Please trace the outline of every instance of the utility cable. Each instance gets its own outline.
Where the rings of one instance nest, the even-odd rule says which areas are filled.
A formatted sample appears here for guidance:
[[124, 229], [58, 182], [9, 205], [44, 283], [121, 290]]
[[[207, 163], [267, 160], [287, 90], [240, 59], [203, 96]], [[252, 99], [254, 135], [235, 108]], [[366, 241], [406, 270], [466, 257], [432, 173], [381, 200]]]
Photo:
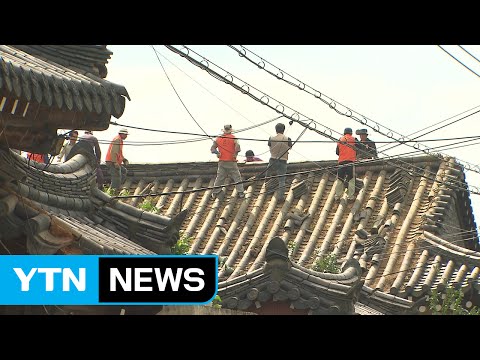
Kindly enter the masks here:
[[[474, 107], [455, 115], [441, 121], [432, 125], [430, 125], [424, 128], [418, 130], [414, 132], [407, 135], [407, 137], [409, 137], [423, 131], [435, 126], [439, 125], [442, 123], [452, 119], [457, 116], [463, 115], [464, 114], [479, 107], [480, 107], [480, 105], [478, 105]], [[422, 140], [422, 142], [425, 142], [430, 140]], [[383, 146], [384, 145], [380, 146], [383, 147]]]
[[[241, 87], [234, 82], [232, 74], [228, 73], [223, 77], [209, 67], [210, 63], [218, 67], [217, 65], [203, 57], [201, 62], [189, 56], [190, 51], [191, 52], [198, 56], [202, 56], [184, 46], [187, 52], [186, 53], [166, 44], [167, 48], [185, 58], [193, 64], [199, 67], [217, 79], [219, 79], [257, 101], [265, 105], [282, 114], [293, 122], [296, 122], [303, 126], [306, 126], [323, 136], [328, 138], [334, 141], [338, 140], [331, 135], [337, 132], [315, 121], [314, 124], [318, 124], [324, 127], [326, 129], [322, 131], [317, 130], [316, 128], [306, 124], [306, 121], [301, 121], [299, 112], [294, 110], [294, 113], [290, 116], [285, 113], [285, 105], [272, 98], [274, 100], [278, 103], [276, 107], [269, 105], [270, 97], [264, 94], [260, 99], [250, 92], [250, 87], [261, 92], [245, 82]], [[430, 155], [430, 149], [425, 150], [419, 149], [421, 144], [417, 143], [413, 147]], [[443, 155], [432, 154], [436, 157], [443, 160]], [[307, 120], [311, 121], [314, 120], [307, 117]], [[225, 70], [219, 67], [223, 72]], [[394, 166], [399, 166], [398, 164]], [[480, 174], [480, 169], [478, 171]]]
[[[161, 56], [180, 71], [185, 75], [195, 82], [205, 90], [224, 104], [237, 113], [245, 119], [255, 125], [249, 128], [245, 128], [245, 130], [261, 126], [262, 124], [255, 124], [249, 119], [242, 114], [231, 106], [218, 97], [209, 90], [186, 73], [162, 54], [156, 49], [154, 49], [157, 54]], [[267, 149], [265, 152], [261, 153], [257, 153], [257, 155], [263, 155], [269, 152], [268, 151]], [[280, 116], [275, 119], [278, 119], [284, 116]], [[235, 132], [236, 134], [240, 131], [236, 130]], [[269, 133], [262, 129], [268, 135]], [[242, 138], [241, 138], [236, 137], [240, 140], [242, 140]], [[296, 152], [294, 149], [292, 151]]]
[[186, 76], [196, 83], [202, 88], [225, 105], [245, 119], [250, 122], [252, 121], [250, 120], [237, 110], [224, 101], [220, 98], [214, 94], [208, 89], [189, 75], [186, 73], [171, 61], [156, 49], [154, 47], [154, 51], [163, 58], [176, 68]]
[[[229, 186], [233, 186], [242, 183], [248, 183], [252, 181], [251, 179], [248, 179], [240, 181], [216, 186], [206, 187], [196, 189], [180, 191], [173, 191], [151, 194], [126, 195], [124, 196], [115, 196], [115, 198], [137, 198], [153, 196], [169, 195], [185, 193], [204, 192], [202, 191], [209, 190]], [[323, 167], [319, 164], [319, 169], [300, 171], [296, 172], [292, 172], [280, 176], [288, 176], [307, 175], [311, 173], [319, 173], [330, 170], [335, 169], [346, 166], [347, 165], [341, 165], [323, 166]], [[444, 184], [444, 181], [439, 181], [436, 177], [435, 173], [431, 172], [432, 176], [431, 177], [425, 176], [423, 172], [420, 174], [411, 169], [407, 169], [401, 168], [404, 170], [414, 174], [415, 175], [424, 177], [428, 180], [435, 181], [440, 184]], [[369, 160], [365, 160], [356, 165], [367, 165], [370, 163], [378, 162], [378, 159], [373, 159]], [[462, 191], [467, 191], [467, 189], [460, 187], [456, 187], [452, 185], [450, 180], [447, 185], [451, 188], [455, 190]], [[275, 175], [273, 176], [269, 176], [267, 179], [278, 177], [280, 175]], [[472, 194], [480, 195], [480, 191], [477, 192], [471, 191]]]
[[472, 57], [478, 62], [480, 63], [480, 60], [467, 50], [463, 47], [460, 45], [458, 45], [460, 48]]
[[221, 150], [225, 150], [227, 149], [222, 149], [222, 146], [217, 143], [215, 137], [210, 137], [207, 133], [200, 125], [189, 111], [184, 103], [176, 90], [165, 69], [158, 55], [158, 53], [153, 45], [151, 45], [152, 48], [165, 74], [171, 85], [177, 96], [188, 113], [197, 125], [203, 132], [206, 136], [207, 136], [218, 146], [215, 146]]
[[[382, 127], [389, 131], [382, 131], [381, 124], [365, 117], [365, 116], [355, 112], [348, 107], [314, 89], [303, 82], [290, 75], [251, 51], [242, 46], [240, 51], [232, 45], [228, 46], [233, 49], [238, 53], [240, 57], [244, 58], [278, 79], [288, 83], [289, 84], [312, 95], [326, 104], [332, 109], [341, 115], [351, 118], [365, 126], [369, 127], [375, 131], [387, 137], [395, 140], [401, 144], [412, 146], [405, 142], [408, 138], [385, 126]], [[279, 70], [280, 72], [276, 74], [266, 69], [265, 63], [267, 63]], [[257, 63], [249, 58], [246, 53], [248, 51], [261, 59], [258, 63]], [[429, 149], [426, 146], [424, 150], [420, 149], [421, 143], [416, 142], [417, 148], [427, 154]], [[285, 74], [286, 74], [299, 83], [292, 82], [285, 79]], [[337, 109], [337, 105], [339, 105], [345, 109], [343, 113]], [[395, 139], [394, 133], [400, 136], [398, 139]], [[480, 169], [477, 170], [469, 169], [473, 171], [480, 173]], [[461, 163], [468, 163], [459, 159], [457, 160]], [[373, 123], [373, 126], [369, 125], [369, 121]], [[354, 114], [358, 114], [361, 118], [358, 117]], [[447, 156], [451, 157], [450, 155], [446, 154]]]
[[[221, 78], [221, 77], [217, 75], [218, 76], [214, 76], [217, 78]], [[192, 61], [194, 59], [191, 60], [191, 59], [188, 60], [195, 63], [196, 62]], [[299, 113], [294, 113], [294, 115], [297, 114]], [[330, 136], [330, 138], [334, 138], [332, 137]], [[278, 110], [278, 106], [277, 109], [275, 110]], [[174, 49], [176, 50], [175, 47]], [[296, 120], [298, 119], [293, 119]], [[243, 89], [242, 87], [241, 89]], [[227, 82], [228, 84], [228, 81]], [[238, 90], [238, 87], [237, 88]]]
[[[191, 135], [198, 136], [198, 138], [176, 140], [182, 142], [199, 141], [207, 139], [216, 135], [208, 135], [197, 133], [175, 131], [171, 131], [149, 128], [138, 127], [129, 125], [121, 124], [112, 120], [109, 124], [117, 126], [155, 132], [186, 135]], [[468, 136], [444, 138], [425, 139], [421, 142], [431, 142], [448, 141], [474, 139], [480, 139], [480, 134], [475, 136]], [[135, 145], [140, 144], [150, 145], [163, 144], [163, 142], [156, 141], [152, 142], [144, 141], [132, 141], [126, 140], [123, 145]], [[235, 130], [235, 134], [261, 126], [279, 119], [283, 117], [283, 115], [269, 120], [254, 126], [237, 130]], [[331, 140], [298, 140], [298, 143], [331, 143]], [[263, 138], [261, 139], [257, 138], [241, 137], [237, 136], [237, 139], [244, 140], [262, 142], [266, 142], [269, 140]], [[398, 144], [398, 142], [393, 140], [394, 141], [375, 141], [376, 144]], [[98, 139], [99, 143], [105, 144], [110, 143], [110, 140], [104, 139]], [[414, 140], [407, 140], [404, 142], [417, 142]]]
[[446, 50], [440, 45], [436, 45], [445, 52], [459, 63], [462, 65], [474, 74], [479, 77], [480, 77], [480, 75], [478, 74], [459, 60], [454, 56]]
[[[459, 121], [463, 120], [468, 117], [480, 112], [480, 110], [477, 110], [477, 111], [465, 116], [455, 120], [449, 123], [438, 127], [425, 133], [424, 133], [413, 138], [413, 140], [418, 139], [418, 138], [429, 134], [433, 132], [443, 128]], [[384, 151], [386, 151], [401, 145], [402, 144], [397, 144], [384, 149]], [[424, 141], [422, 140], [422, 142], [426, 142]]]
[[180, 102], [181, 102], [185, 109], [192, 119], [203, 132], [204, 134], [208, 136], [206, 132], [191, 113], [190, 112], [181, 98], [172, 82], [165, 69], [153, 45], [151, 45], [152, 49], [153, 49], [158, 61], [160, 64], [171, 86], [178, 98]]

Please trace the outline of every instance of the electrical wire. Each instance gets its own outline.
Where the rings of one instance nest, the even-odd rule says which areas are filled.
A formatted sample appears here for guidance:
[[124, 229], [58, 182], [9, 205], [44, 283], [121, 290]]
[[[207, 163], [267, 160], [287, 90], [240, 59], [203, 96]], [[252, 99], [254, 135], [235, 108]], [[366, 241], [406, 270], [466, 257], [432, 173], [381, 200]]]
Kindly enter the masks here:
[[[199, 137], [197, 138], [174, 140], [179, 143], [184, 143], [200, 141], [208, 139], [211, 137], [221, 137], [223, 136], [211, 135], [207, 135], [196, 133], [174, 131], [176, 132], [150, 128], [140, 128], [135, 126], [131, 126], [111, 121], [112, 125], [143, 130], [147, 131], [165, 133], [170, 133], [188, 135], [195, 135]], [[138, 146], [143, 145], [165, 145], [163, 144], [174, 142], [173, 140], [161, 141], [131, 141], [125, 140], [124, 145]], [[480, 135], [475, 136], [469, 136], [445, 138], [425, 139], [421, 141], [423, 142], [455, 141], [454, 140], [480, 139]], [[235, 129], [235, 134], [261, 126], [279, 119], [284, 116], [279, 116], [252, 127], [236, 130]], [[268, 139], [264, 139], [236, 136], [238, 140], [244, 140], [260, 142], [268, 142]], [[332, 143], [332, 140], [299, 140], [298, 143]], [[376, 144], [398, 144], [398, 141], [375, 141]], [[109, 144], [111, 140], [103, 139], [98, 139], [99, 143], [105, 144]], [[406, 140], [405, 143], [412, 142], [417, 142], [414, 140]]]
[[472, 57], [478, 62], [480, 63], [480, 60], [467, 50], [463, 47], [460, 45], [458, 45], [460, 48]]
[[[452, 119], [457, 116], [459, 116], [461, 115], [477, 108], [480, 107], [480, 105], [478, 105], [474, 107], [455, 115], [441, 121], [434, 124], [418, 130], [414, 132], [407, 135], [407, 137], [411, 136], [430, 128], [436, 126], [440, 125], [442, 123]], [[427, 140], [423, 140], [422, 138], [422, 142], [429, 141]]]
[[153, 45], [151, 45], [152, 49], [153, 49], [158, 61], [160, 64], [172, 88], [183, 106], [192, 119], [196, 124], [202, 131], [204, 134], [208, 136], [207, 132], [205, 131], [188, 109], [187, 107], [178, 93], [170, 78], [167, 73], [165, 68], [164, 68], [163, 64], [158, 56], [158, 55]]
[[207, 133], [196, 120], [188, 109], [183, 101], [175, 88], [162, 63], [158, 55], [158, 53], [153, 45], [151, 45], [152, 48], [168, 80], [180, 101], [190, 116], [197, 125], [207, 137], [209, 137], [220, 150], [227, 150], [221, 148], [223, 147], [216, 142], [216, 138], [209, 135]]
[[[192, 59], [189, 58], [188, 60], [193, 63], [197, 65], [198, 67], [199, 63], [198, 63]], [[218, 78], [222, 78], [218, 75], [214, 77]], [[331, 138], [333, 139], [333, 137], [329, 136], [325, 136]], [[299, 113], [297, 112], [295, 113], [294, 114], [294, 115]], [[185, 54], [181, 55], [185, 57]], [[203, 66], [202, 68], [205, 70], [206, 70]], [[212, 74], [210, 70], [209, 73], [210, 74]], [[172, 49], [176, 50], [175, 48]], [[323, 135], [325, 135], [324, 133]], [[223, 78], [222, 79], [223, 81]], [[230, 84], [231, 86], [231, 83]], [[462, 184], [463, 186], [463, 183]]]
[[[150, 194], [144, 196], [149, 196], [163, 195], [176, 194], [181, 192], [168, 192], [169, 193], [154, 194]], [[182, 192], [181, 193], [196, 192], [203, 191], [209, 188], [202, 188], [204, 189], [199, 189], [188, 191], [184, 191]], [[306, 172], [302, 172], [292, 173], [286, 174], [289, 176], [291, 176], [303, 173], [308, 173], [312, 171], [308, 171]], [[231, 184], [226, 184], [221, 187], [231, 185], [233, 184]], [[137, 196], [124, 196], [127, 197], [139, 197]], [[269, 178], [278, 177], [276, 176], [270, 176], [272, 177], [267, 177]], [[248, 182], [250, 180], [245, 180], [245, 182]], [[433, 181], [436, 180], [432, 178], [431, 180]], [[324, 168], [320, 170], [325, 170], [325, 168]]]
[[[152, 44], [152, 49], [153, 49], [156, 55], [158, 60], [162, 66], [162, 68], [164, 71], [170, 83], [174, 89], [176, 94], [180, 98], [177, 91], [175, 89], [172, 82], [171, 81], [167, 74], [165, 69], [162, 64], [155, 49]], [[256, 176], [257, 179], [260, 176], [265, 172], [269, 173], [269, 169], [273, 166], [273, 162], [269, 162], [269, 164], [266, 168], [266, 169]], [[211, 147], [215, 146], [215, 148], [219, 148], [221, 153], [222, 150], [226, 150], [227, 149], [222, 149], [222, 146], [216, 141], [217, 139], [214, 140], [214, 145]], [[187, 109], [187, 111], [194, 120], [195, 122], [205, 134], [205, 135], [209, 136], [206, 132], [198, 123]], [[305, 133], [306, 129], [304, 129], [304, 130], [299, 136], [297, 140]], [[288, 149], [280, 156], [282, 156], [290, 150]], [[181, 99], [180, 100], [184, 106], [186, 109], [186, 107], [184, 103]]]
[[[203, 138], [201, 140], [219, 137], [220, 135], [212, 135], [195, 133], [175, 131], [170, 131], [141, 127], [129, 125], [121, 124], [111, 120], [110, 124], [118, 126], [140, 130], [155, 132], [175, 134], [192, 135], [198, 136]], [[278, 116], [253, 126], [248, 127], [240, 129], [234, 131], [235, 134], [254, 129], [272, 122], [278, 120], [284, 116]], [[245, 138], [237, 137], [239, 140], [244, 139], [244, 140], [263, 141], [269, 141], [267, 140], [261, 139]], [[109, 143], [111, 141], [101, 140]], [[182, 140], [185, 142], [189, 141], [188, 140]]]
[[[369, 127], [375, 131], [393, 139], [393, 133], [400, 135], [400, 139], [395, 139], [401, 144], [410, 145], [404, 142], [406, 137], [385, 126], [382, 126], [389, 131], [385, 134], [381, 129], [381, 124], [365, 117], [365, 116], [355, 112], [348, 107], [329, 97], [303, 82], [290, 75], [286, 72], [277, 67], [243, 46], [241, 46], [242, 50], [238, 50], [234, 46], [230, 45], [228, 46], [233, 49], [238, 53], [240, 57], [244, 58], [261, 69], [280, 80], [281, 80], [289, 84], [314, 96], [329, 106], [329, 108], [337, 112], [339, 114], [351, 118], [365, 126]], [[248, 51], [261, 59], [257, 64], [246, 55], [246, 51]], [[267, 63], [271, 65], [281, 72], [276, 74], [266, 69], [265, 64]], [[299, 83], [296, 84], [285, 79], [285, 74], [286, 74]], [[337, 109], [337, 104], [345, 108], [345, 112], [342, 112]], [[477, 170], [470, 169], [470, 171], [474, 171], [480, 173], [480, 168]], [[428, 154], [429, 152], [427, 148], [422, 151]], [[458, 159], [459, 162], [468, 164], [469, 163]], [[369, 125], [369, 121], [374, 123], [374, 126]], [[361, 118], [361, 119], [354, 115], [354, 113], [358, 114]], [[308, 89], [314, 90], [312, 92], [308, 90]], [[419, 142], [417, 146], [421, 145]], [[446, 154], [447, 156], [451, 157], [450, 155]]]
[[[447, 126], [451, 125], [459, 121], [463, 120], [468, 117], [480, 112], [480, 110], [453, 121], [449, 123], [438, 127], [425, 133], [424, 133], [413, 138], [414, 140], [419, 138], [420, 137], [427, 135], [433, 132], [443, 128]], [[393, 148], [402, 145], [400, 144], [396, 144], [398, 145], [391, 146], [383, 150], [385, 151], [389, 150]], [[422, 142], [425, 142], [423, 139]]]
[[[241, 87], [234, 83], [232, 74], [227, 72], [226, 76], [222, 77], [213, 70], [208, 67], [210, 63], [221, 69], [222, 71], [226, 71], [187, 47], [183, 46], [187, 51], [187, 54], [169, 45], [164, 45], [170, 50], [185, 58], [193, 64], [206, 71], [215, 78], [220, 79], [236, 89], [278, 112], [281, 113], [292, 121], [308, 127], [319, 134], [332, 140], [333, 142], [338, 140], [331, 135], [337, 132], [314, 120], [307, 117], [306, 119], [322, 126], [326, 129], [322, 131], [317, 130], [316, 127], [311, 127], [305, 124], [305, 121], [300, 120], [299, 115], [306, 116], [292, 109], [294, 112], [291, 117], [285, 114], [285, 105], [270, 97], [265, 94], [260, 98], [256, 97], [250, 93], [250, 88], [257, 90], [256, 88], [250, 85], [245, 82]], [[201, 62], [198, 61], [189, 56], [189, 51], [203, 58]], [[275, 108], [268, 104], [270, 98], [277, 101], [278, 105]], [[432, 155], [429, 150], [423, 150], [419, 148], [420, 144], [413, 145], [413, 147], [426, 153]], [[433, 155], [443, 160], [443, 156], [435, 154]], [[466, 168], [480, 173], [480, 167], [478, 170]], [[281, 105], [281, 110], [277, 109], [279, 105]], [[395, 166], [401, 167], [397, 163]], [[473, 192], [477, 192], [477, 190], [472, 190]], [[407, 166], [411, 166], [409, 163]]]
[[[224, 79], [219, 76], [215, 76], [216, 78], [224, 80]], [[204, 57], [205, 62], [208, 64], [208, 62]], [[212, 75], [214, 74], [209, 73]], [[157, 57], [158, 59], [158, 56]]]
[[[205, 90], [220, 101], [238, 114], [245, 119], [251, 123], [255, 125], [250, 128], [254, 128], [263, 125], [261, 124], [257, 124], [259, 125], [254, 124], [251, 120], [246, 117], [241, 113], [232, 107], [214, 94], [186, 73], [162, 54], [156, 49], [154, 47], [154, 50], [157, 54], [161, 56], [180, 71], [185, 75], [195, 82]], [[268, 150], [263, 153], [257, 153], [257, 155], [262, 155], [267, 153], [269, 152]], [[269, 133], [262, 129], [268, 136]], [[280, 116], [275, 119], [278, 119], [284, 116]], [[240, 131], [236, 130], [235, 132], [236, 134]], [[243, 139], [236, 137], [240, 140], [242, 140]], [[294, 150], [293, 148], [293, 152], [297, 152]], [[249, 128], [245, 128], [245, 129], [249, 129]]]
[[196, 80], [186, 73], [171, 61], [165, 56], [156, 49], [154, 47], [154, 51], [163, 58], [176, 68], [186, 76], [196, 83], [202, 88], [225, 105], [245, 119], [250, 122], [252, 121], [250, 120], [237, 110], [224, 101], [209, 90]]
[[480, 75], [478, 74], [462, 62], [459, 60], [454, 56], [446, 50], [440, 45], [436, 45], [445, 52], [455, 60], [470, 71], [477, 76], [480, 77]]
[[[223, 187], [233, 186], [242, 183], [250, 183], [253, 179], [248, 179], [240, 181], [228, 183], [226, 184], [208, 187], [204, 187], [197, 189], [188, 190], [180, 191], [173, 191], [151, 194], [126, 195], [122, 196], [115, 196], [115, 198], [139, 198], [152, 196], [156, 196], [180, 194], [185, 194], [189, 193], [202, 192], [206, 190], [211, 190]], [[314, 170], [310, 170], [293, 172], [288, 173], [285, 175], [272, 175], [261, 179], [268, 179], [275, 178], [281, 176], [286, 176], [288, 177], [300, 175], [306, 175], [312, 173], [322, 172], [347, 166], [348, 165], [341, 165], [323, 166], [318, 163], [311, 161], [319, 166], [319, 168]], [[410, 169], [402, 169], [412, 173], [417, 176], [421, 176], [429, 180], [442, 184], [443, 182], [435, 178], [436, 174], [432, 173], [432, 177], [425, 176], [423, 170], [422, 174], [416, 173]], [[372, 159], [370, 160], [365, 160], [359, 165], [367, 165], [370, 163], [378, 162], [378, 159]], [[452, 185], [449, 181], [448, 185], [449, 187], [459, 191], [466, 191], [466, 188], [452, 186]], [[472, 192], [473, 194], [480, 195], [480, 192]], [[334, 174], [331, 171], [330, 174]]]

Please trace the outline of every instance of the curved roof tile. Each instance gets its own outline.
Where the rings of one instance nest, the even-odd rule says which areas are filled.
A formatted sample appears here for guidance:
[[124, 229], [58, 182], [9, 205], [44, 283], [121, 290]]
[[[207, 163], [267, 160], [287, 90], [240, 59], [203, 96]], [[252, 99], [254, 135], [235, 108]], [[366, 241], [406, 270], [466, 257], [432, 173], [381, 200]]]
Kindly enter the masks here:
[[[80, 154], [61, 164], [43, 164], [31, 161], [12, 151], [6, 152], [0, 151], [0, 168], [15, 179], [8, 178], [0, 172], [0, 233], [6, 244], [11, 244], [7, 240], [14, 239], [23, 234], [27, 239], [25, 251], [37, 254], [52, 254], [60, 251], [69, 253], [71, 246], [85, 254], [141, 254], [168, 253], [171, 245], [176, 241], [179, 223], [183, 221], [183, 214], [177, 217], [152, 214], [145, 214], [140, 210], [114, 199], [97, 189], [95, 161]], [[56, 231], [54, 226], [60, 226], [61, 231]]]
[[[0, 45], [0, 87], [11, 93], [19, 99], [41, 103], [43, 98], [47, 106], [51, 106], [53, 96], [55, 106], [60, 109], [71, 111], [94, 111], [99, 114], [104, 113], [119, 118], [123, 113], [125, 105], [125, 98], [131, 100], [124, 86], [104, 80], [94, 69], [99, 63], [103, 68], [111, 53], [107, 48], [93, 46], [17, 46]], [[95, 51], [87, 56], [79, 64], [78, 59], [82, 57], [83, 52], [89, 53], [89, 49]], [[84, 65], [89, 63], [97, 65]]]
[[[334, 202], [335, 173], [325, 170], [335, 165], [335, 160], [312, 163], [288, 163], [288, 173], [298, 173], [286, 179], [287, 192], [285, 202], [279, 203], [274, 195], [267, 195], [263, 180], [245, 183], [246, 199], [237, 199], [234, 187], [229, 185], [215, 200], [210, 199], [211, 186], [216, 175], [217, 163], [147, 164], [130, 164], [127, 187], [131, 194], [149, 193], [151, 197], [122, 200], [140, 207], [145, 202], [156, 203], [161, 214], [174, 214], [186, 209], [188, 213], [181, 225], [181, 231], [192, 237], [189, 254], [218, 254], [220, 258], [219, 281], [230, 285], [245, 281], [255, 274], [261, 274], [269, 241], [274, 237], [280, 237], [289, 248], [289, 261], [312, 282], [323, 277], [312, 270], [315, 260], [324, 255], [335, 254], [339, 264], [348, 261], [358, 261], [364, 283], [359, 298], [362, 304], [383, 313], [399, 313], [418, 311], [423, 296], [439, 286], [454, 286], [464, 290], [480, 288], [479, 277], [480, 273], [478, 237], [475, 241], [460, 237], [450, 237], [459, 230], [476, 232], [476, 226], [468, 194], [461, 190], [465, 185], [465, 175], [454, 159], [447, 158], [442, 161], [432, 155], [412, 158], [402, 158], [400, 171], [397, 164], [380, 160], [368, 165], [357, 166], [357, 196], [355, 202]], [[264, 170], [265, 164], [239, 164], [243, 179], [248, 179]], [[232, 302], [239, 306], [248, 292]], [[304, 189], [297, 194], [299, 183]], [[172, 193], [187, 191], [184, 195]], [[107, 183], [109, 175], [105, 172]]]

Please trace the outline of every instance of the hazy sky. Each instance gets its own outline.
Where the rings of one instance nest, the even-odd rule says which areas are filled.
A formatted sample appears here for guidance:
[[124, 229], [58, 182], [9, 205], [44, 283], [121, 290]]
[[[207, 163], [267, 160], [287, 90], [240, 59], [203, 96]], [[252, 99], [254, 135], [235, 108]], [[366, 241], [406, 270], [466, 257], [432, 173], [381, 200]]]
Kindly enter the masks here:
[[[300, 120], [313, 119], [318, 130], [332, 131], [333, 137], [339, 137], [345, 127], [356, 129], [366, 127], [370, 135], [380, 149], [380, 157], [409, 153], [416, 150], [409, 146], [403, 145], [381, 152], [390, 146], [379, 143], [391, 139], [335, 111], [327, 104], [307, 92], [279, 80], [264, 70], [278, 74], [281, 69], [285, 78], [315, 94], [321, 93], [321, 99], [337, 101], [336, 109], [344, 114], [349, 107], [357, 118], [365, 117], [371, 126], [378, 122], [381, 133], [391, 131], [397, 140], [401, 135], [413, 137], [441, 126], [445, 127], [419, 138], [418, 141], [480, 135], [479, 115], [480, 107], [480, 62], [456, 45], [441, 46], [471, 69], [469, 70], [436, 45], [244, 45], [250, 58], [261, 65], [265, 70], [248, 61], [227, 45], [185, 45], [198, 54], [191, 53], [193, 57], [206, 63], [223, 77], [228, 73], [233, 75], [234, 82], [273, 107], [280, 108], [282, 103], [288, 116], [297, 111]], [[185, 132], [199, 135], [172, 134], [131, 129], [127, 142], [155, 142], [178, 141], [199, 138], [200, 134], [218, 135], [224, 124], [231, 123], [238, 131], [277, 118], [278, 113], [212, 76], [162, 45], [154, 45], [157, 54], [150, 45], [108, 45], [113, 54], [108, 64], [108, 80], [125, 86], [131, 98], [127, 103], [123, 117], [111, 119], [125, 125], [175, 132]], [[133, 163], [152, 163], [206, 161], [216, 161], [215, 155], [210, 154], [211, 139], [188, 143], [141, 146], [125, 145], [123, 154]], [[265, 139], [275, 134], [274, 125], [278, 122], [285, 122], [287, 135], [295, 141], [329, 141], [310, 129], [302, 134], [304, 128], [298, 124], [288, 125], [288, 119], [283, 118], [255, 128], [237, 133], [241, 140], [242, 156], [249, 148], [266, 161], [270, 157]], [[289, 161], [315, 161], [336, 159], [334, 143], [297, 142], [291, 152]], [[456, 149], [439, 150], [479, 169], [480, 141], [466, 141], [421, 142], [430, 148], [455, 143]], [[107, 142], [118, 132], [119, 126], [111, 126], [108, 130], [96, 133], [98, 139]], [[480, 220], [480, 195], [471, 194], [477, 225]], [[479, 186], [480, 174], [472, 171], [466, 171], [469, 186]], [[464, 49], [480, 60], [480, 46], [465, 45]], [[108, 144], [101, 144], [102, 151], [106, 152]]]

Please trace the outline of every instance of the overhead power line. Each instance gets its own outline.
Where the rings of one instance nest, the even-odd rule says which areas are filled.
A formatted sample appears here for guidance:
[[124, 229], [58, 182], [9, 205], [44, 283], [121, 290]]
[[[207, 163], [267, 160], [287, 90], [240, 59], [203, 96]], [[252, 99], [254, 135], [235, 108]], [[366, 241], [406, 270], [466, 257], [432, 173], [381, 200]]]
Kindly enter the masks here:
[[459, 60], [449, 52], [442, 47], [441, 45], [436, 45], [445, 52], [455, 60], [470, 71], [477, 76], [480, 77], [480, 75], [478, 74], [462, 62]]
[[[407, 135], [407, 136], [411, 136], [421, 132], [428, 129], [439, 125], [458, 116], [462, 115], [479, 107], [480, 107], [480, 105], [478, 105], [474, 107], [455, 115], [429, 126], [425, 127]], [[423, 136], [427, 133], [425, 133], [419, 136]], [[428, 141], [422, 139], [422, 142]], [[435, 131], [439, 129], [437, 127], [437, 129]]]
[[[418, 139], [418, 138], [429, 134], [440, 129], [465, 119], [466, 118], [480, 112], [480, 110], [478, 110], [475, 112], [470, 114], [455, 120], [447, 124], [440, 126], [433, 130], [431, 130], [427, 132], [417, 136], [412, 139]], [[384, 151], [389, 150], [395, 147], [401, 145], [399, 144], [397, 145], [388, 147], [387, 149], [384, 149]], [[425, 140], [422, 140], [422, 142], [425, 142]]]
[[[187, 47], [183, 46], [186, 52], [179, 50], [174, 47], [169, 45], [164, 45], [173, 52], [185, 58], [193, 64], [202, 69], [212, 76], [226, 83], [246, 95], [281, 114], [293, 122], [296, 122], [303, 126], [308, 128], [313, 131], [336, 142], [338, 138], [333, 137], [333, 133], [341, 134], [336, 131], [331, 129], [296, 111], [290, 108], [243, 81], [228, 72], [224, 77], [210, 67], [210, 65], [217, 67], [223, 71], [226, 71]], [[412, 164], [409, 164], [401, 160], [398, 160], [399, 163], [392, 163], [393, 166], [407, 171], [411, 171]], [[414, 148], [432, 156], [436, 157], [440, 160], [445, 160], [441, 154], [430, 153], [430, 149], [427, 151], [419, 148], [419, 144], [415, 144]], [[256, 96], [251, 92], [251, 88], [263, 94], [261, 97]], [[190, 52], [203, 59], [199, 61], [190, 56]], [[285, 107], [293, 111], [292, 115], [285, 114]], [[317, 123], [325, 128], [322, 132], [316, 128]], [[472, 186], [470, 192], [475, 193], [480, 190]], [[275, 107], [270, 104], [270, 99], [278, 103]], [[235, 79], [242, 81], [243, 85], [239, 85], [235, 83]], [[300, 116], [306, 117], [306, 120], [300, 120]], [[459, 182], [461, 188], [464, 184]], [[403, 162], [405, 166], [398, 164]], [[421, 171], [424, 169], [417, 168]], [[386, 163], [389, 160], [385, 159]], [[477, 171], [480, 172], [480, 167]], [[448, 158], [452, 157], [447, 155]], [[312, 122], [314, 126], [311, 126]]]
[[476, 57], [463, 47], [460, 45], [458, 45], [460, 48], [472, 57], [478, 62], [480, 62], [480, 60]]
[[[210, 138], [211, 137], [223, 137], [220, 135], [208, 135], [196, 133], [177, 131], [172, 131], [149, 128], [133, 126], [119, 123], [115, 121], [111, 121], [110, 124], [117, 126], [154, 132], [198, 136], [199, 138], [176, 140], [179, 141], [197, 141]], [[455, 140], [473, 140], [480, 139], [480, 135], [475, 136], [469, 136], [445, 138], [424, 139], [422, 142], [457, 141]], [[282, 118], [284, 116], [279, 116], [254, 126], [233, 131], [237, 134], [266, 124]], [[142, 144], [149, 145], [162, 144], [165, 142], [161, 141], [150, 142], [144, 141], [129, 141], [125, 140], [124, 145], [131, 144], [129, 145]], [[298, 140], [297, 143], [332, 143], [332, 140]], [[267, 142], [269, 139], [261, 138], [263, 139], [236, 136], [238, 140], [243, 140], [263, 142]], [[398, 142], [394, 140], [390, 141], [374, 141], [378, 144], [398, 144]], [[417, 142], [414, 140], [407, 140], [404, 142]], [[106, 140], [98, 140], [106, 143], [111, 141]]]
[[181, 102], [185, 109], [192, 119], [203, 132], [204, 134], [208, 136], [207, 132], [206, 132], [191, 113], [183, 101], [172, 82], [167, 73], [154, 47], [151, 44], [152, 49], [153, 49], [158, 61], [160, 64], [171, 86], [178, 98], [180, 102]]
[[[327, 96], [323, 93], [311, 87], [302, 81], [290, 75], [285, 71], [277, 67], [258, 55], [241, 45], [239, 50], [235, 46], [229, 45], [229, 47], [236, 51], [238, 55], [273, 76], [291, 85], [312, 95], [326, 104], [333, 110], [339, 114], [350, 118], [370, 128], [376, 132], [380, 133], [387, 137], [395, 140], [400, 144], [404, 144], [418, 149], [422, 151], [426, 154], [430, 154], [430, 149], [426, 146], [417, 141], [413, 146], [405, 142], [405, 140], [412, 140], [407, 137], [383, 125], [356, 112], [350, 108]], [[457, 159], [460, 163], [465, 164], [465, 166], [468, 170], [480, 173], [480, 167], [478, 169], [473, 169], [478, 166], [459, 159]], [[247, 56], [247, 51], [255, 56], [259, 59], [258, 63]], [[276, 69], [277, 73], [272, 72], [266, 68], [266, 64], [268, 64]], [[337, 105], [340, 105], [344, 111], [340, 111]], [[395, 139], [394, 134], [400, 137]], [[438, 154], [441, 155], [451, 156], [447, 154]], [[287, 76], [293, 80], [287, 80]], [[369, 122], [375, 124], [370, 126]], [[420, 145], [425, 148], [421, 150]]]

